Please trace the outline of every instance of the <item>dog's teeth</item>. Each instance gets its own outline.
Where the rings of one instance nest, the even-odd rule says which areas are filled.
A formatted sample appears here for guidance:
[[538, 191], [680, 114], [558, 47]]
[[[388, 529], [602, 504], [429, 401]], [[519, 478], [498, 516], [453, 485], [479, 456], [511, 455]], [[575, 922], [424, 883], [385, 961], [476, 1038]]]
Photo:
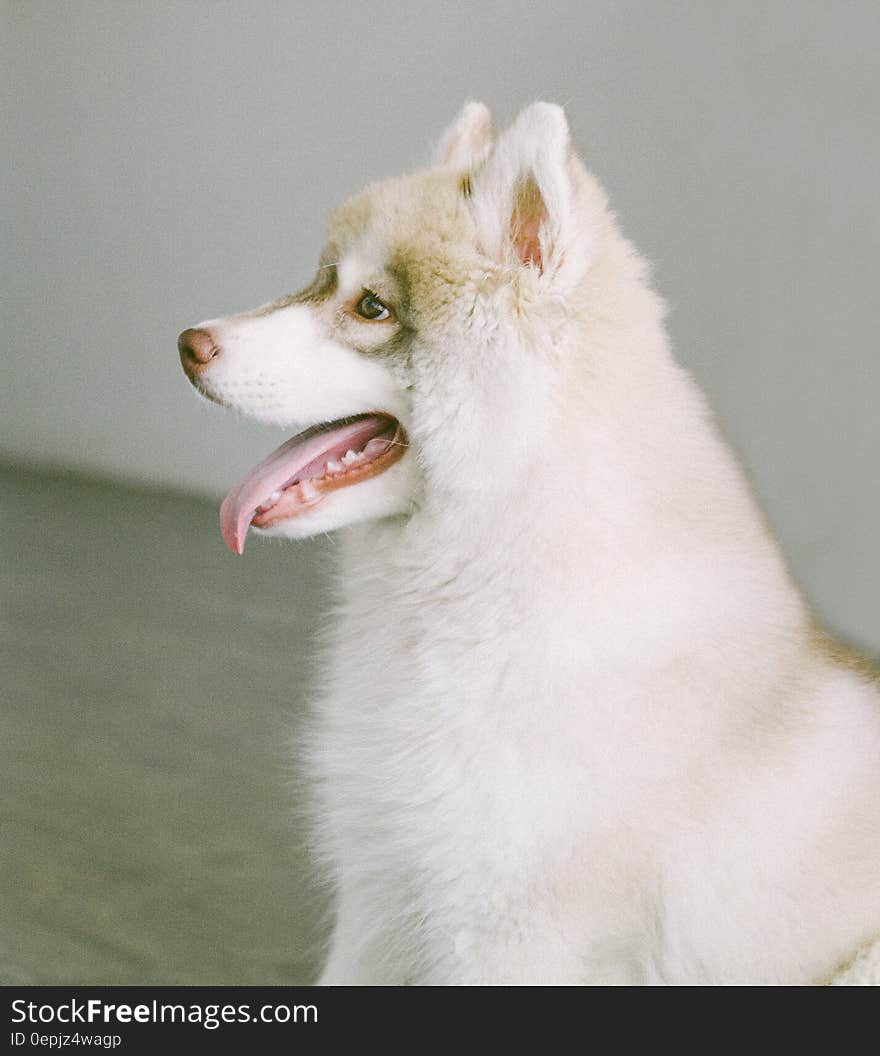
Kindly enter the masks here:
[[329, 460], [326, 465], [326, 471], [330, 473], [337, 473], [342, 472], [345, 468], [341, 462], [334, 460]]
[[362, 454], [357, 453], [352, 450], [348, 450], [342, 459], [342, 462], [349, 465], [357, 461], [362, 458]]
[[298, 486], [298, 496], [301, 501], [309, 502], [318, 497], [319, 493], [317, 489], [310, 481], [303, 481]]
[[273, 503], [277, 502], [281, 498], [282, 492], [281, 490], [275, 490], [269, 497], [269, 501]]

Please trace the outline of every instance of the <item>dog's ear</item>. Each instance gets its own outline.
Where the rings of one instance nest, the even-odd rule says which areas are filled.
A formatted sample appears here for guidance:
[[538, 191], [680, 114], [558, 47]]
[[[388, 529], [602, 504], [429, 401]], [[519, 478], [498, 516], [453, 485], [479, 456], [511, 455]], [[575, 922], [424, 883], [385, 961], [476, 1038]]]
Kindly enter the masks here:
[[493, 125], [490, 110], [481, 102], [467, 102], [456, 119], [446, 130], [441, 138], [435, 151], [435, 164], [458, 169], [468, 169], [479, 161], [493, 142]]
[[471, 176], [471, 195], [484, 252], [500, 263], [532, 267], [549, 278], [565, 273], [571, 276], [582, 271], [589, 258], [589, 240], [578, 217], [569, 128], [563, 109], [556, 105], [538, 102], [524, 109], [509, 128], [499, 137], [485, 163]]

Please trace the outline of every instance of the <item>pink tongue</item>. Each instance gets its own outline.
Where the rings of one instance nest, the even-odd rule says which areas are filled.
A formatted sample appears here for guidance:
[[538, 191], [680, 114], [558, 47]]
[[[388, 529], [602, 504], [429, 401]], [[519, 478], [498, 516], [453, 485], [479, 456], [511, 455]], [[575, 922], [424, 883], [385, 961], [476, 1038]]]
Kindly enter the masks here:
[[[304, 470], [311, 469], [319, 476], [326, 460], [339, 456], [349, 449], [361, 450], [366, 443], [387, 428], [390, 420], [384, 416], [372, 415], [332, 430], [307, 430], [284, 443], [253, 469], [230, 491], [220, 507], [220, 521], [221, 533], [227, 546], [236, 554], [242, 554], [248, 528], [257, 508], [274, 492], [293, 482]], [[320, 464], [311, 467], [312, 462]]]

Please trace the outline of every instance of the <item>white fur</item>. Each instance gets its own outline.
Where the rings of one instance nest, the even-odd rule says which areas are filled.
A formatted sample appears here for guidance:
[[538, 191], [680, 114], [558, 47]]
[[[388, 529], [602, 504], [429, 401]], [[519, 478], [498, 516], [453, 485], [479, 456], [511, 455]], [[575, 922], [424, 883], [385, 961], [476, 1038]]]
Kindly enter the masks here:
[[[571, 154], [563, 112], [538, 103], [523, 113], [486, 156], [486, 113], [465, 111], [465, 127], [447, 134], [442, 163], [477, 159], [469, 223], [487, 263], [462, 295], [473, 308], [435, 332], [419, 333], [406, 373], [330, 340], [307, 306], [223, 322], [224, 352], [203, 383], [215, 396], [265, 420], [305, 424], [367, 409], [386, 409], [403, 420], [414, 447], [392, 471], [332, 496], [326, 505], [278, 530], [306, 535], [373, 517], [342, 533], [338, 592], [304, 764], [314, 780], [317, 848], [336, 891], [336, 921], [323, 983], [804, 983], [824, 981], [880, 930], [880, 703], [874, 686], [818, 648], [806, 609], [696, 386], [668, 353], [660, 303], [646, 284], [643, 264], [617, 232], [599, 189]], [[543, 271], [514, 261], [506, 241], [513, 190], [525, 173], [537, 182], [546, 208]], [[351, 283], [355, 259], [373, 261], [388, 233], [380, 215], [342, 270]]]
[[200, 380], [199, 389], [213, 399], [261, 421], [290, 428], [304, 428], [321, 421], [343, 417], [369, 409], [383, 409], [400, 418], [406, 411], [406, 399], [379, 363], [372, 362], [322, 334], [310, 310], [302, 305], [292, 304], [278, 308], [271, 306], [227, 318], [202, 322], [197, 326], [212, 330], [223, 349], [222, 356]]
[[493, 134], [493, 127], [491, 115], [487, 107], [482, 103], [470, 102], [465, 104], [458, 118], [445, 132], [435, 152], [435, 160], [437, 164], [464, 170], [478, 162], [485, 154], [491, 145]]

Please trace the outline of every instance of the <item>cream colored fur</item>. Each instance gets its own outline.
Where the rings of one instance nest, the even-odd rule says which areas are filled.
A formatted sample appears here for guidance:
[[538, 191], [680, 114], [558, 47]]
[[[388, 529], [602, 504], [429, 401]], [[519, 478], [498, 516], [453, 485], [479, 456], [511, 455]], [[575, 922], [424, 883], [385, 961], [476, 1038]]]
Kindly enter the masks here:
[[[880, 698], [872, 679], [824, 645], [737, 465], [718, 434], [701, 392], [669, 352], [661, 303], [649, 286], [645, 264], [621, 235], [598, 186], [572, 152], [564, 113], [547, 103], [529, 106], [495, 142], [487, 109], [471, 103], [443, 139], [435, 168], [369, 188], [334, 213], [323, 267], [335, 266], [339, 284], [329, 296], [305, 296], [210, 324], [223, 339], [223, 352], [199, 382], [206, 395], [291, 430], [362, 411], [387, 410], [403, 422], [413, 446], [387, 474], [331, 494], [315, 511], [272, 530], [296, 537], [341, 527], [337, 606], [328, 628], [311, 734], [297, 749], [313, 783], [316, 848], [335, 893], [335, 919], [323, 983], [819, 983], [880, 932]], [[346, 309], [365, 286], [399, 309], [399, 322], [367, 324]]]

